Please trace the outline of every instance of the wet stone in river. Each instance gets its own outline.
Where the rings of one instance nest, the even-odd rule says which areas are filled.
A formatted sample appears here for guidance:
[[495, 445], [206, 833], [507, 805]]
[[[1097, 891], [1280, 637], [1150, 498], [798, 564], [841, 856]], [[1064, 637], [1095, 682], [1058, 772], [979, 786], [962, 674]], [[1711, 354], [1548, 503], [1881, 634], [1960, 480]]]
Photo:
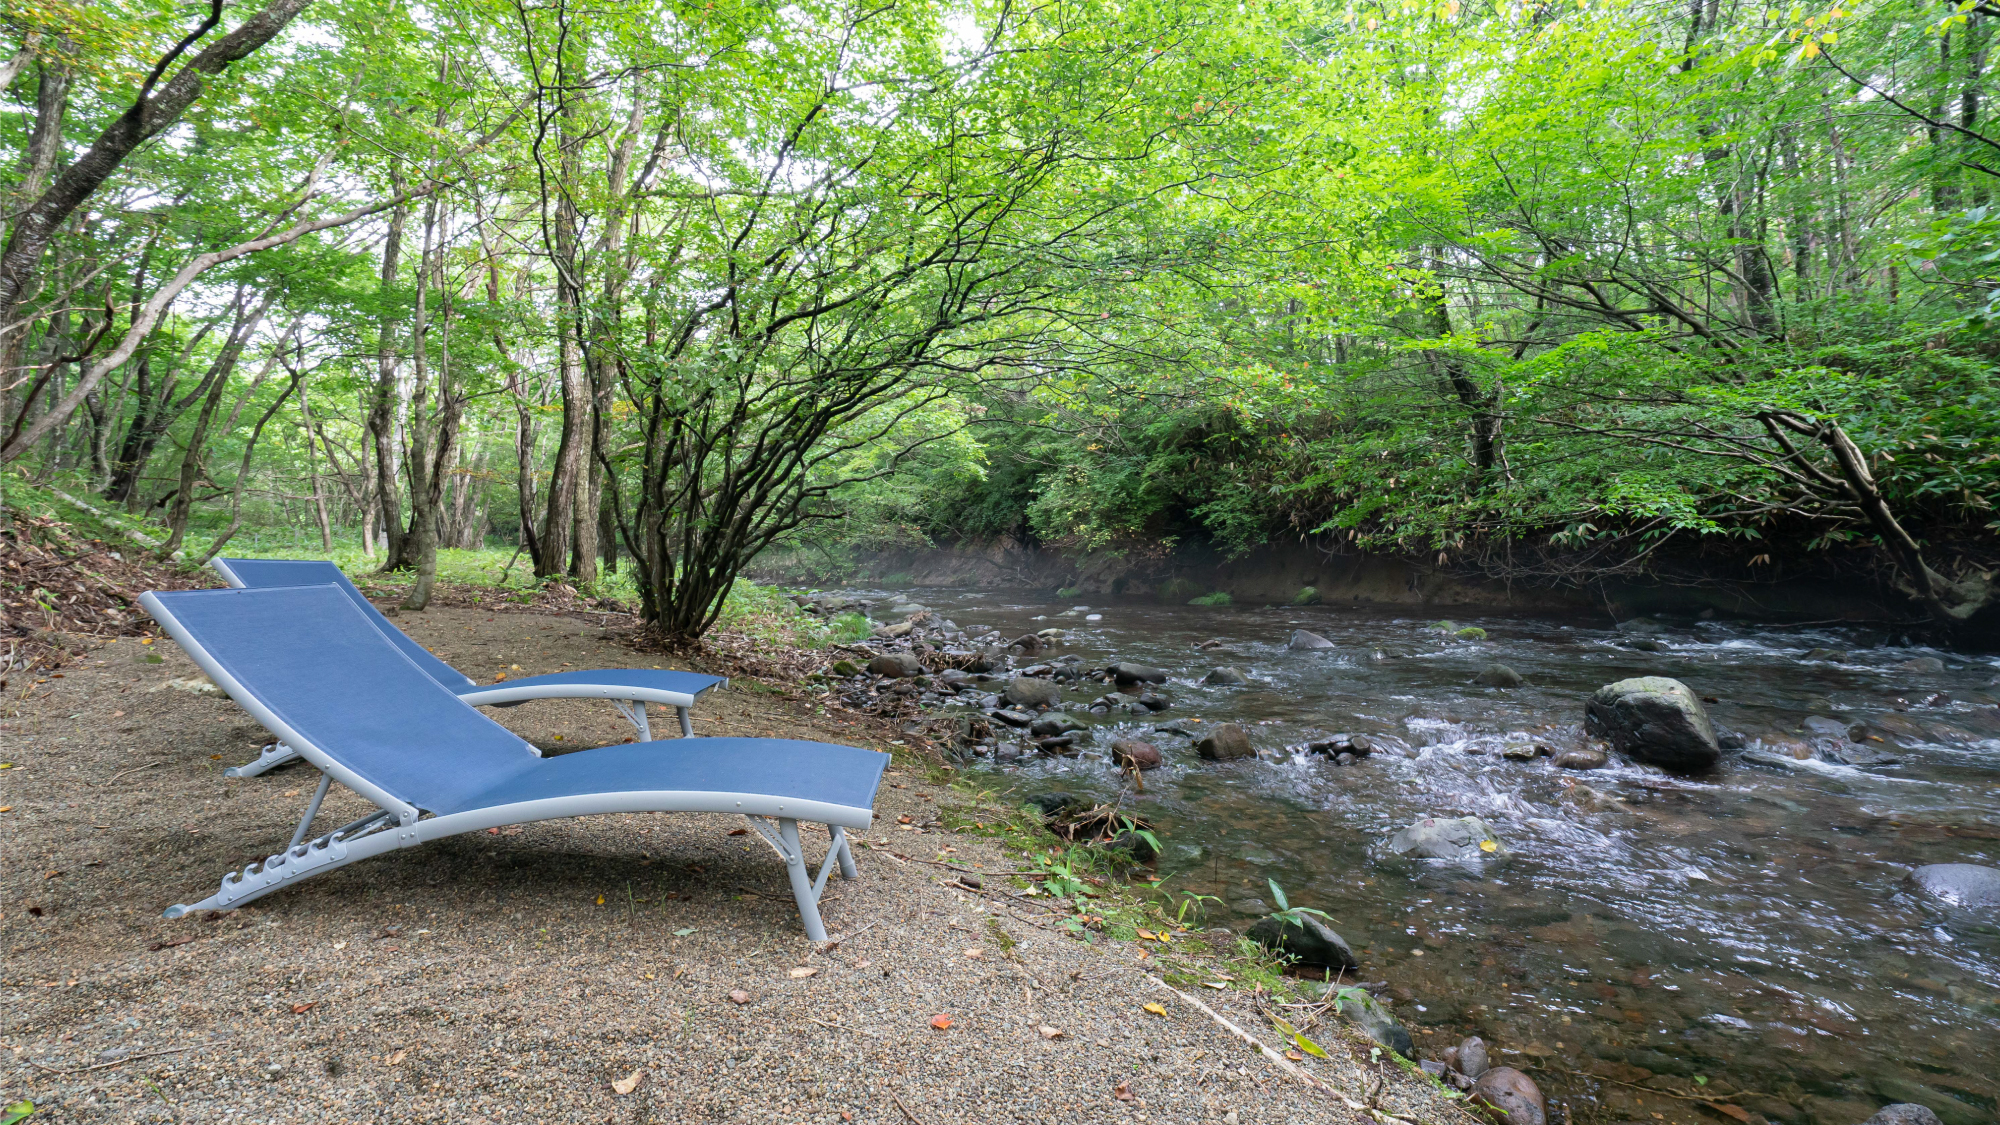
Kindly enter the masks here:
[[1009, 682], [1004, 695], [1009, 702], [1020, 706], [1040, 708], [1056, 706], [1060, 702], [1061, 694], [1059, 686], [1051, 680], [1025, 676], [1016, 676]]
[[1503, 1116], [1508, 1125], [1545, 1125], [1547, 1118], [1543, 1097], [1534, 1082], [1520, 1071], [1509, 1067], [1495, 1067], [1485, 1071], [1475, 1083], [1470, 1095], [1471, 1099], [1492, 1109]]
[[1250, 676], [1243, 670], [1233, 666], [1221, 666], [1209, 671], [1203, 680], [1203, 684], [1235, 686], [1245, 685], [1251, 682]]
[[1591, 696], [1586, 707], [1585, 729], [1592, 735], [1609, 740], [1615, 749], [1642, 762], [1675, 771], [1698, 772], [1714, 768], [1721, 756], [1715, 732], [1699, 697], [1682, 682], [1664, 677], [1639, 677], [1604, 685]]
[[1909, 877], [1911, 882], [1928, 894], [1952, 906], [1969, 907], [1984, 907], [2000, 905], [2000, 868], [1960, 863], [1948, 863], [1917, 867]]
[[1255, 756], [1255, 751], [1244, 728], [1234, 723], [1216, 724], [1196, 740], [1195, 749], [1203, 759], [1223, 761]]
[[1492, 663], [1479, 673], [1474, 682], [1481, 686], [1501, 688], [1512, 688], [1521, 686], [1525, 681], [1521, 675], [1509, 666], [1499, 663]]
[[1325, 637], [1306, 630], [1297, 630], [1292, 633], [1287, 645], [1289, 649], [1297, 651], [1312, 651], [1333, 649], [1335, 645]]
[[1447, 860], [1465, 861], [1507, 854], [1506, 847], [1481, 818], [1468, 816], [1460, 818], [1424, 818], [1395, 834], [1388, 841], [1389, 850], [1398, 855]]
[[1323, 921], [1308, 913], [1293, 920], [1282, 920], [1276, 917], [1267, 917], [1251, 927], [1246, 936], [1268, 949], [1287, 955], [1300, 965], [1340, 972], [1358, 969], [1359, 965], [1347, 941]]
[[1152, 743], [1131, 739], [1118, 739], [1111, 744], [1110, 750], [1113, 761], [1122, 768], [1153, 769], [1161, 765], [1163, 761], [1162, 753]]

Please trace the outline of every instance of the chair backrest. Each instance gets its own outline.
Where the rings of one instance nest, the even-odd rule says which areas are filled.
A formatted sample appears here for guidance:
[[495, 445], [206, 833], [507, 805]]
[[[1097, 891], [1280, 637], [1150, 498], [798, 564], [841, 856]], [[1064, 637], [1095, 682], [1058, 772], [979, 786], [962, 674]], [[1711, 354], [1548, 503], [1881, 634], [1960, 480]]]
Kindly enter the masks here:
[[140, 601], [220, 687], [275, 734], [339, 780], [388, 808], [400, 803], [431, 811], [461, 807], [472, 797], [541, 761], [525, 741], [493, 722], [418, 669], [337, 586], [326, 584], [262, 589], [204, 590], [147, 593]]
[[211, 561], [211, 566], [234, 587], [252, 589], [331, 584], [337, 586], [353, 604], [360, 608], [384, 635], [430, 675], [454, 690], [477, 685], [474, 681], [431, 653], [400, 630], [372, 604], [333, 562], [320, 560], [231, 559], [219, 557]]

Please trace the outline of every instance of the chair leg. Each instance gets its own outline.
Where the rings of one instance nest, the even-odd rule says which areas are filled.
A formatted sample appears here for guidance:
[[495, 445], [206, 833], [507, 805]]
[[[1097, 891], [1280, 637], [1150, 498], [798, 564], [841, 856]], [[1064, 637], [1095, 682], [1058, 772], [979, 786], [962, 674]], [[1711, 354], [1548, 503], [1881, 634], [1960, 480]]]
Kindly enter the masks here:
[[[404, 846], [391, 815], [379, 812], [307, 843], [291, 845], [283, 852], [224, 876], [217, 893], [195, 903], [171, 905], [163, 914], [170, 919], [205, 910], [231, 910], [286, 885]], [[350, 831], [362, 833], [351, 841], [346, 835]]]
[[614, 706], [636, 729], [639, 741], [653, 741], [644, 700], [611, 700]]
[[858, 874], [849, 842], [844, 829], [839, 826], [829, 826], [831, 842], [839, 857], [839, 866], [842, 877], [850, 880], [858, 878]]
[[679, 723], [683, 737], [693, 737], [694, 733], [689, 708], [685, 707], [677, 707]]
[[298, 759], [301, 755], [283, 742], [273, 742], [262, 748], [258, 758], [241, 766], [227, 768], [223, 772], [226, 777], [241, 778], [258, 776], [276, 767]]
[[809, 941], [821, 942], [827, 940], [827, 934], [819, 914], [817, 903], [818, 896], [804, 859], [796, 820], [787, 818], [779, 821], [779, 831], [786, 847], [785, 862], [799, 912]]

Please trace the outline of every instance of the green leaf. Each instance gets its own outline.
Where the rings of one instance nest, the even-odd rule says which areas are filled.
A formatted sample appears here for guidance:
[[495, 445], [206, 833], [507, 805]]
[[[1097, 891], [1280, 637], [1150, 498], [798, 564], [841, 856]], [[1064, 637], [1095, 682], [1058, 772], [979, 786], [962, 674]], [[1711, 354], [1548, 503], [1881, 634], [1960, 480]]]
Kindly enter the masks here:
[[33, 1103], [25, 1100], [6, 1107], [0, 1114], [0, 1125], [15, 1125], [36, 1112], [36, 1108]]
[[1286, 896], [1281, 887], [1272, 879], [1266, 879], [1280, 911], [1287, 911], [1291, 909]]
[[[674, 931], [674, 936], [687, 936], [696, 932], [695, 928], [690, 927]], [[4, 1123], [0, 1123], [0, 1125], [4, 1125]]]
[[1323, 1059], [1329, 1058], [1328, 1054], [1314, 1042], [1301, 1033], [1292, 1034], [1292, 1040], [1299, 1050], [1308, 1055]]

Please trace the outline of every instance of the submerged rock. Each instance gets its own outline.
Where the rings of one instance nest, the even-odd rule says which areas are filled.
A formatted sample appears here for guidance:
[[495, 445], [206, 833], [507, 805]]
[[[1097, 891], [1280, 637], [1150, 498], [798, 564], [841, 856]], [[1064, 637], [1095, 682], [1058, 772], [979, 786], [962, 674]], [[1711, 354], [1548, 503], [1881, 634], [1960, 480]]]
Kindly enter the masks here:
[[1358, 988], [1339, 991], [1336, 1005], [1341, 1014], [1352, 1024], [1379, 1044], [1407, 1058], [1414, 1056], [1414, 1046], [1410, 1033], [1371, 996]]
[[1203, 679], [1204, 684], [1238, 686], [1250, 684], [1252, 679], [1244, 670], [1233, 666], [1222, 666], [1211, 670]]
[[1195, 743], [1195, 749], [1203, 759], [1223, 761], [1255, 756], [1255, 751], [1244, 728], [1237, 724], [1223, 723], [1208, 729]]
[[1304, 630], [1296, 630], [1292, 634], [1287, 644], [1288, 649], [1296, 651], [1309, 651], [1328, 650], [1336, 647], [1331, 641], [1315, 633]]
[[1289, 956], [1300, 964], [1339, 972], [1357, 970], [1359, 964], [1345, 939], [1321, 920], [1311, 915], [1301, 915], [1296, 922], [1269, 916], [1250, 928], [1245, 935], [1266, 948]]
[[1714, 729], [1698, 696], [1682, 682], [1664, 677], [1637, 677], [1600, 687], [1587, 702], [1585, 728], [1590, 734], [1608, 740], [1619, 751], [1648, 764], [1679, 772], [1697, 772], [1712, 769], [1720, 760], [1720, 750]]
[[1489, 664], [1474, 680], [1477, 685], [1500, 688], [1513, 688], [1521, 686], [1524, 682], [1523, 677], [1509, 666], [1499, 663]]
[[1471, 1100], [1488, 1108], [1501, 1115], [1508, 1125], [1545, 1125], [1547, 1117], [1544, 1099], [1535, 1083], [1522, 1072], [1510, 1067], [1495, 1067], [1485, 1071], [1474, 1084], [1469, 1096]]
[[1925, 656], [1904, 661], [1894, 666], [1895, 670], [1913, 673], [1939, 673], [1945, 670], [1944, 662], [1938, 657]]
[[1643, 616], [1633, 618], [1617, 623], [1615, 627], [1618, 632], [1632, 634], [1659, 634], [1667, 632], [1667, 628], [1664, 624]]
[[1823, 661], [1828, 662], [1845, 662], [1848, 658], [1848, 652], [1844, 650], [1822, 647], [1816, 647], [1807, 651], [1800, 659], [1807, 662]]
[[1555, 757], [1554, 764], [1560, 768], [1578, 770], [1592, 770], [1605, 767], [1608, 763], [1608, 756], [1603, 750], [1586, 748], [1566, 751]]
[[1862, 1125], [1943, 1125], [1938, 1115], [1927, 1106], [1916, 1103], [1896, 1103], [1884, 1107], [1868, 1118]]
[[1290, 604], [1296, 606], [1308, 606], [1320, 604], [1322, 599], [1315, 587], [1307, 586], [1301, 588], [1291, 600]]
[[1950, 863], [1917, 867], [1909, 876], [1910, 881], [1927, 893], [1953, 906], [1976, 907], [2000, 905], [2000, 868], [1972, 864]]
[[1007, 700], [1017, 705], [1033, 707], [1052, 707], [1057, 705], [1061, 698], [1059, 686], [1053, 681], [1036, 677], [1016, 676], [1009, 683], [1004, 693]]
[[1459, 861], [1475, 861], [1484, 857], [1508, 854], [1505, 846], [1481, 818], [1470, 816], [1450, 819], [1424, 818], [1395, 834], [1388, 842], [1389, 850], [1399, 855]]

